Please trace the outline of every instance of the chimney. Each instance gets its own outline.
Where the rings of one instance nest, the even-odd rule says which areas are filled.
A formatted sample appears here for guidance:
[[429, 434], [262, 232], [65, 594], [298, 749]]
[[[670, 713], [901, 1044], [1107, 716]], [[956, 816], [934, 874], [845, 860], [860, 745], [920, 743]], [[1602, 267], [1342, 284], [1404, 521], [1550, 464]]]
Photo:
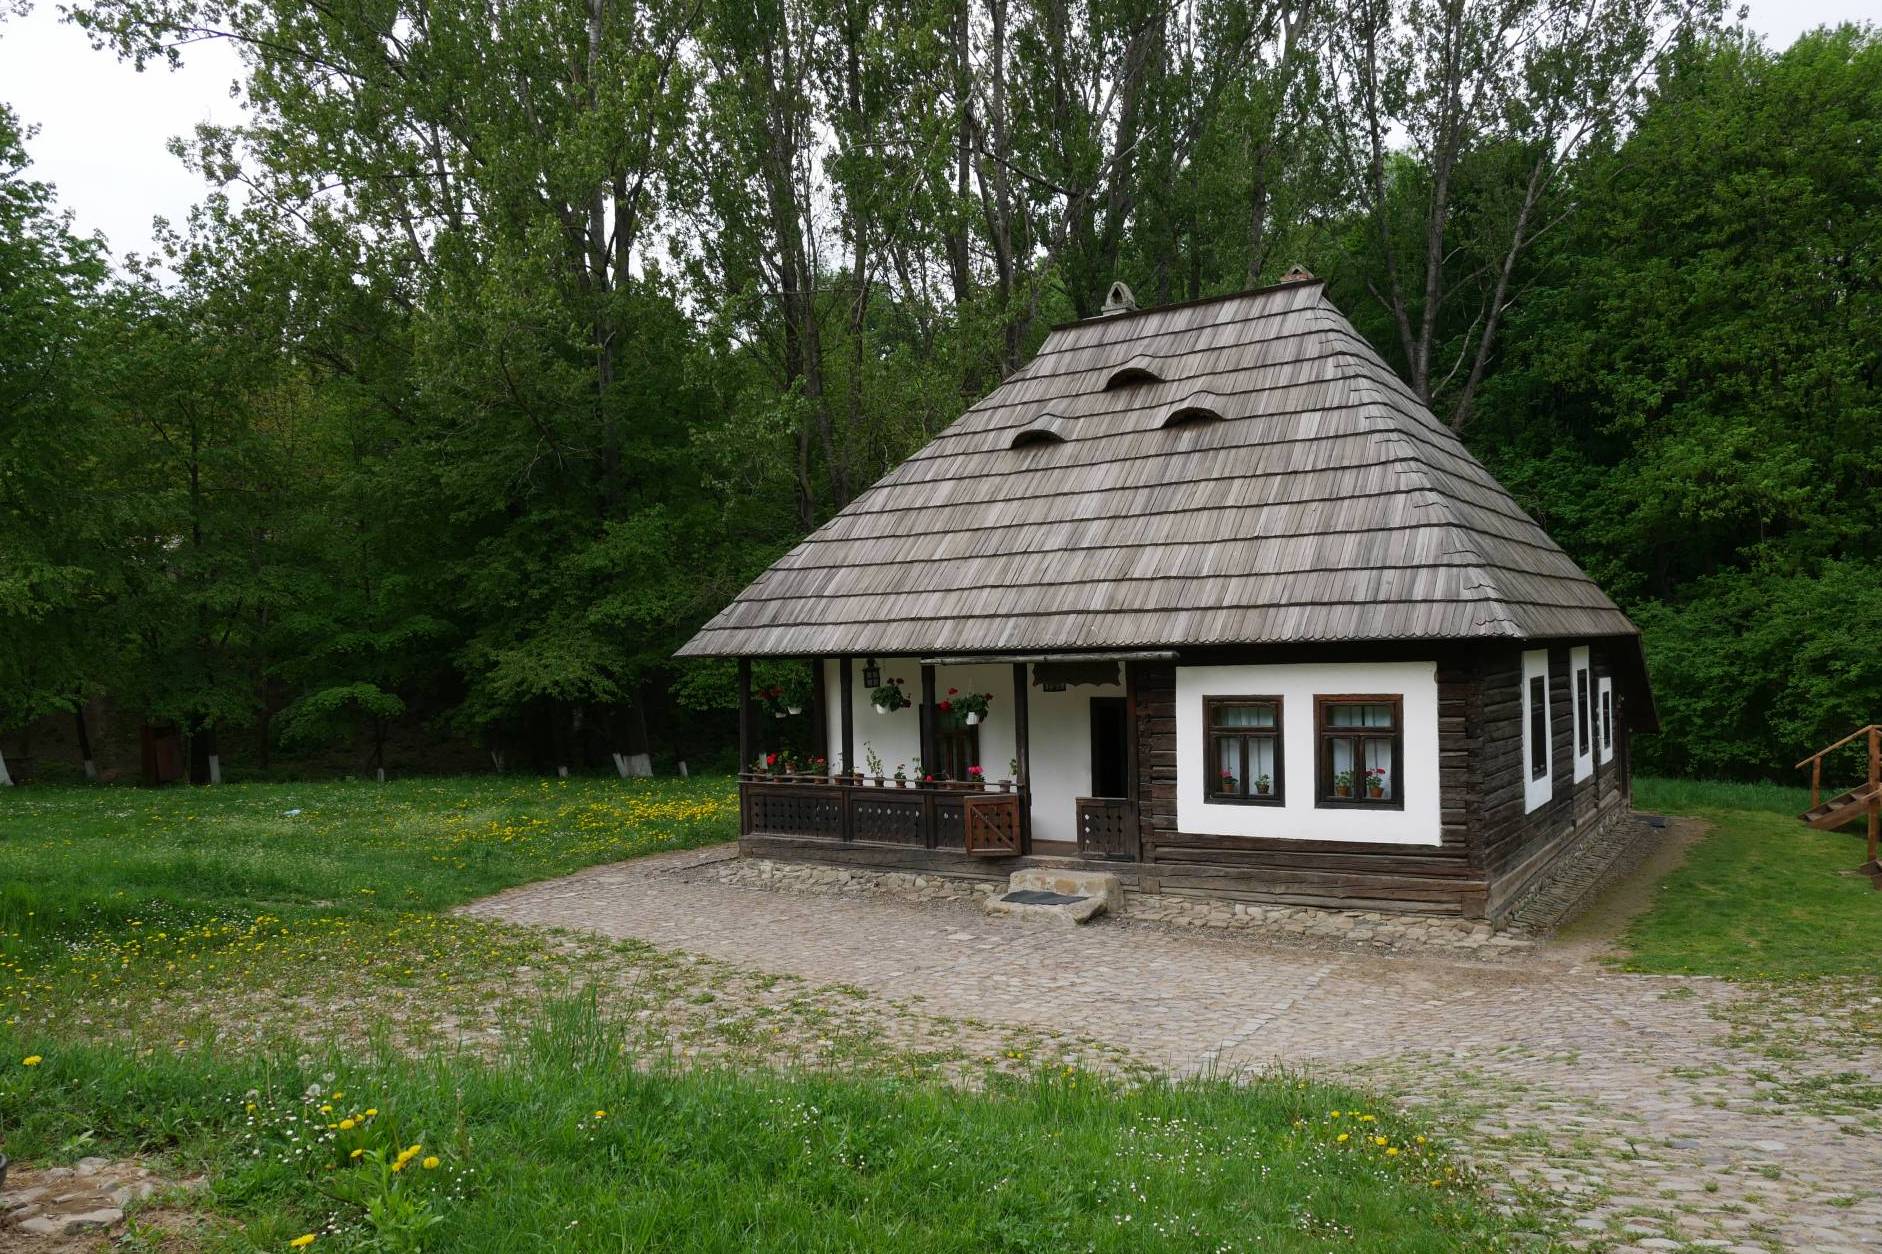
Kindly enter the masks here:
[[1133, 293], [1123, 281], [1117, 279], [1109, 288], [1102, 309], [1102, 316], [1108, 316], [1136, 311], [1138, 306]]

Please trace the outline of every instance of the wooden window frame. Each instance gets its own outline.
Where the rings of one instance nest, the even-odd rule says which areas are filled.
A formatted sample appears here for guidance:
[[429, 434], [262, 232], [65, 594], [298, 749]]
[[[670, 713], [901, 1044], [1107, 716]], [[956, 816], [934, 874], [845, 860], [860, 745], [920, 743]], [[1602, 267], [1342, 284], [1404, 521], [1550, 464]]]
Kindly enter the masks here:
[[[1245, 695], [1241, 696], [1208, 696], [1203, 698], [1203, 736], [1205, 765], [1203, 779], [1205, 804], [1268, 806], [1285, 806], [1285, 711], [1283, 698], [1277, 695]], [[1218, 736], [1233, 736], [1241, 739], [1239, 784], [1245, 791], [1252, 782], [1248, 776], [1248, 740], [1258, 736], [1270, 737], [1274, 743], [1274, 771], [1270, 795], [1222, 793], [1217, 788], [1220, 759], [1215, 745]], [[1274, 730], [1239, 728], [1218, 730], [1215, 715], [1219, 706], [1272, 705], [1275, 712]]]
[[[1326, 694], [1315, 696], [1315, 808], [1402, 811], [1405, 807], [1407, 780], [1404, 749], [1404, 694]], [[1393, 793], [1390, 797], [1378, 799], [1367, 798], [1357, 777], [1354, 782], [1354, 796], [1345, 798], [1334, 795], [1332, 742], [1337, 739], [1389, 739], [1392, 744]], [[1368, 735], [1365, 728], [1348, 726], [1334, 727], [1328, 721], [1328, 710], [1335, 705], [1391, 705], [1393, 712], [1393, 725], [1389, 737], [1375, 733]]]

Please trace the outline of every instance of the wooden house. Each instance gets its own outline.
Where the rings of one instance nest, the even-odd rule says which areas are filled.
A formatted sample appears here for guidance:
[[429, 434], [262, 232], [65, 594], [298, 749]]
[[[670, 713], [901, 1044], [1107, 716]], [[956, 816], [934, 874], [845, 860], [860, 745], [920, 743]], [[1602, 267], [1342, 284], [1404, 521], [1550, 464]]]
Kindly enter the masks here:
[[[1627, 808], [1629, 730], [1655, 726], [1637, 629], [1370, 348], [1309, 275], [1258, 291], [1139, 311], [1117, 284], [1104, 316], [1054, 328], [1032, 361], [770, 568], [688, 642], [681, 655], [741, 659], [742, 847], [761, 856], [982, 875], [1048, 857], [1101, 862], [1139, 890], [1499, 918], [1551, 864]], [[787, 774], [763, 762], [749, 679], [753, 659], [804, 658], [816, 677], [806, 710], [831, 769]]]

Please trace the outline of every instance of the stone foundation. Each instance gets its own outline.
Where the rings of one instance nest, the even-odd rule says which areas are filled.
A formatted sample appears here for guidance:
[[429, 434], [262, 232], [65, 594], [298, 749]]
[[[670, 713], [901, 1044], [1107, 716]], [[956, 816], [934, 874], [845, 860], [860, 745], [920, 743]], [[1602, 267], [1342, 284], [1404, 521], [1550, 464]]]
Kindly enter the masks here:
[[[1251, 902], [1173, 893], [1145, 893], [1126, 887], [1121, 905], [1112, 903], [1112, 916], [1159, 927], [1261, 932], [1275, 938], [1382, 951], [1450, 951], [1486, 957], [1511, 956], [1532, 948], [1542, 936], [1585, 909], [1608, 886], [1633, 869], [1652, 847], [1653, 830], [1618, 807], [1588, 832], [1547, 871], [1497, 923], [1474, 919]], [[917, 872], [867, 870], [805, 862], [735, 858], [704, 868], [704, 873], [724, 884], [796, 893], [874, 895], [910, 902], [960, 901], [982, 905], [1007, 889], [1006, 881]]]

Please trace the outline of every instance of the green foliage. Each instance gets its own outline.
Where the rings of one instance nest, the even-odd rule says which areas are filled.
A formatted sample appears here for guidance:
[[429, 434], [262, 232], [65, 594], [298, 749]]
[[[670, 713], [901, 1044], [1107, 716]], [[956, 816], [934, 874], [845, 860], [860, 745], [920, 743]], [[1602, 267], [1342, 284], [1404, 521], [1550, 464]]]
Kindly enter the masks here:
[[1488, 386], [1472, 439], [1502, 480], [1642, 624], [1666, 735], [1639, 747], [1643, 768], [1672, 773], [1766, 775], [1882, 713], [1882, 671], [1873, 660], [1882, 618], [1882, 519], [1872, 507], [1878, 472], [1866, 448], [1882, 416], [1882, 258], [1871, 244], [1882, 231], [1882, 167], [1865, 155], [1882, 146], [1882, 41], [1854, 27], [1808, 35], [1781, 55], [1735, 37], [1680, 48], [1634, 133], [1578, 176], [1585, 196], [1510, 323], [1508, 358]]
[[217, 190], [164, 249], [167, 272], [107, 276], [98, 245], [73, 239], [24, 167], [16, 122], [0, 132], [0, 640], [0, 732], [104, 691], [135, 718], [173, 719], [193, 735], [253, 726], [262, 748], [352, 745], [383, 766], [388, 724], [424, 725], [553, 767], [653, 750], [695, 756], [731, 739], [730, 668], [674, 664], [671, 652], [756, 575], [1023, 363], [1053, 321], [1092, 314], [1116, 276], [1153, 303], [1234, 290], [1307, 262], [1358, 324], [1577, 560], [1643, 624], [1667, 736], [1638, 750], [1651, 769], [1756, 775], [1882, 712], [1873, 645], [1882, 530], [1873, 513], [1882, 207], [1882, 41], [1863, 27], [1815, 32], [1780, 54], [1717, 26], [1715, 0], [1626, 0], [1589, 20], [1530, 0], [1494, 7], [1305, 0], [1272, 6], [1047, 0], [934, 8], [906, 0], [572, 6], [560, 0], [315, 5], [286, 0], [86, 0], [73, 19], [121, 56], [174, 61], [211, 29], [248, 56], [243, 126], [201, 129], [183, 150]]

